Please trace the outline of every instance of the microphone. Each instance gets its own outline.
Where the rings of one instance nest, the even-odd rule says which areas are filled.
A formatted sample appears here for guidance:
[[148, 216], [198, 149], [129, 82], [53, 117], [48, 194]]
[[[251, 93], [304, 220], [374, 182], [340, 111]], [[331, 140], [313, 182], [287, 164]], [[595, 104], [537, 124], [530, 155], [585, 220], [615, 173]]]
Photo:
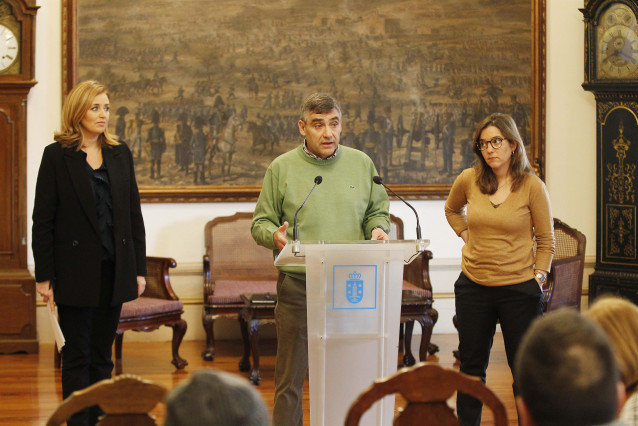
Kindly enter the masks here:
[[417, 251], [422, 253], [425, 249], [424, 242], [421, 236], [421, 229], [419, 220], [419, 216], [417, 212], [413, 206], [396, 193], [390, 188], [384, 184], [382, 178], [379, 176], [373, 176], [373, 182], [384, 187], [400, 200], [408, 206], [414, 213], [416, 217], [416, 223], [417, 245]]
[[313, 191], [317, 185], [322, 184], [322, 176], [316, 176], [314, 179], [314, 184], [312, 188], [303, 202], [297, 210], [295, 214], [294, 221], [293, 234], [292, 253], [296, 254], [300, 252], [300, 243], [298, 237], [298, 226], [297, 219], [299, 212], [303, 207]]

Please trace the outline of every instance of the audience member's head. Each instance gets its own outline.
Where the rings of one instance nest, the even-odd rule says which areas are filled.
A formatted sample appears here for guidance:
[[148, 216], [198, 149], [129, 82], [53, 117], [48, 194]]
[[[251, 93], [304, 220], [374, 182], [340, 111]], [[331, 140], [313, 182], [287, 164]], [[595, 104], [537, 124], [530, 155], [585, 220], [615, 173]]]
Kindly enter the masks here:
[[165, 426], [204, 425], [229, 426], [269, 426], [269, 414], [266, 406], [261, 396], [246, 379], [236, 375], [213, 369], [205, 369], [195, 372], [191, 378], [180, 384], [170, 391], [166, 399], [166, 413]]
[[515, 375], [520, 393], [517, 399], [517, 404], [523, 424], [540, 426], [595, 425], [612, 422], [618, 412], [619, 398], [624, 400], [624, 391], [610, 341], [601, 327], [576, 311], [564, 308], [536, 320], [528, 330], [518, 350], [515, 365]]
[[619, 366], [622, 380], [628, 393], [635, 392], [638, 385], [638, 306], [624, 299], [617, 297], [605, 296], [594, 301], [586, 313], [587, 316], [599, 324], [604, 330], [611, 341], [615, 356]]

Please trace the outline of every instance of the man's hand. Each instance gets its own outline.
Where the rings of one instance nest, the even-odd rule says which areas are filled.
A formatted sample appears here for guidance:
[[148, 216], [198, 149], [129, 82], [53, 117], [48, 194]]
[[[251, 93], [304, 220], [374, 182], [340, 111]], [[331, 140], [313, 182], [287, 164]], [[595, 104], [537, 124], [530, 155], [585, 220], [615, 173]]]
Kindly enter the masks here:
[[138, 296], [139, 297], [142, 295], [145, 290], [146, 286], [146, 281], [144, 276], [137, 276]]
[[386, 233], [382, 228], [376, 228], [372, 230], [371, 235], [371, 240], [389, 240], [389, 236]]
[[276, 247], [280, 250], [286, 245], [288, 241], [287, 242], [286, 232], [289, 225], [287, 221], [285, 221], [282, 226], [281, 225], [273, 235], [273, 241]]
[[54, 299], [53, 290], [50, 286], [50, 280], [47, 281], [36, 283], [36, 289], [37, 293], [43, 297], [43, 301], [49, 305], [51, 312], [55, 312], [55, 306]]

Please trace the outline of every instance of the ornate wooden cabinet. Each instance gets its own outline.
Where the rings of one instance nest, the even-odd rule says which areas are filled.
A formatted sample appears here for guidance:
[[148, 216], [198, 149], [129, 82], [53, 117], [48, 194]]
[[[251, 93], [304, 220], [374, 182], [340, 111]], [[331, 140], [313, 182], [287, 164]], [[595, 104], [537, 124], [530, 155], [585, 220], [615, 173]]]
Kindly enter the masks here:
[[34, 28], [36, 11], [35, 0], [0, 0], [0, 353], [27, 352], [33, 353], [38, 351], [35, 308], [35, 283], [27, 268], [26, 163], [26, 106], [28, 93], [35, 84], [34, 77]]
[[583, 11], [585, 19], [585, 78], [584, 89], [593, 92], [596, 100], [597, 194], [597, 241], [596, 268], [589, 280], [589, 302], [602, 293], [618, 294], [638, 303], [638, 257], [637, 234], [638, 225], [637, 212], [636, 182], [638, 159], [638, 31], [637, 23], [638, 9], [637, 0], [588, 0]]

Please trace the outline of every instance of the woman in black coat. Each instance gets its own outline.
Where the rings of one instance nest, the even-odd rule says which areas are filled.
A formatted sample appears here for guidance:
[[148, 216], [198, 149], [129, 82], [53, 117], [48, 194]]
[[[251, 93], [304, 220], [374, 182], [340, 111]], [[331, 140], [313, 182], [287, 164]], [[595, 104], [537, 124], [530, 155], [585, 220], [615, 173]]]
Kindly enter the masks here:
[[[62, 130], [54, 135], [55, 142], [45, 148], [37, 180], [33, 215], [32, 244], [34, 256], [37, 291], [53, 311], [57, 303], [60, 323], [66, 342], [62, 350], [62, 387], [64, 399], [73, 392], [110, 377], [113, 367], [111, 352], [122, 304], [141, 295], [145, 287], [146, 263], [145, 230], [131, 152], [127, 146], [108, 133], [109, 99], [106, 87], [95, 81], [86, 81], [77, 85], [68, 95], [62, 110]], [[73, 417], [68, 424], [95, 424], [99, 412], [96, 406]]]

